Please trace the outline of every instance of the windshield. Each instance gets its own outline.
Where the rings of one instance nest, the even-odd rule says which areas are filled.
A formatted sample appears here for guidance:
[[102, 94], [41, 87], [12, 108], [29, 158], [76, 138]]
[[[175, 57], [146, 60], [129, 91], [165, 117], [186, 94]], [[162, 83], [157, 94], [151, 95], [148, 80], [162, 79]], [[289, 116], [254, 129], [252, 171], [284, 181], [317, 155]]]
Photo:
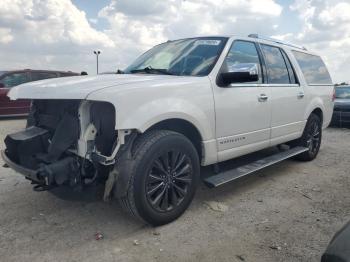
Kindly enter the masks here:
[[350, 99], [350, 86], [346, 86], [348, 87], [340, 87], [336, 88], [336, 98], [346, 99]]
[[158, 45], [149, 50], [138, 58], [128, 67], [124, 71], [124, 73], [138, 73], [161, 74], [166, 74], [188, 76], [204, 76], [209, 74], [222, 50], [228, 38], [218, 37], [210, 37], [208, 38], [196, 38], [171, 41]]

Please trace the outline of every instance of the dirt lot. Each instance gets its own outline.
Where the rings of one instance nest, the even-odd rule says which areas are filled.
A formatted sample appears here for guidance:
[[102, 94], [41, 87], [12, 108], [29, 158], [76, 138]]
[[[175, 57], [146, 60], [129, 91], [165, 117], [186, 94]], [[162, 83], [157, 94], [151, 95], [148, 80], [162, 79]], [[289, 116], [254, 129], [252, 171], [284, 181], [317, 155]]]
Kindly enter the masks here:
[[[350, 180], [349, 176], [350, 164], [350, 130], [329, 128], [325, 131], [321, 151], [315, 162], [301, 163], [290, 160], [262, 171], [254, 175], [218, 189], [209, 189], [201, 185], [189, 210], [178, 220], [168, 225], [157, 228], [153, 228], [131, 219], [123, 213], [117, 203], [104, 203], [96, 198], [94, 192], [88, 192], [84, 195], [73, 193], [66, 194], [64, 200], [48, 192], [37, 193], [32, 191], [32, 186], [20, 175], [11, 170], [0, 167], [0, 261], [205, 261], [320, 261], [320, 256], [335, 232], [350, 219]], [[0, 148], [4, 147], [2, 142], [6, 134], [24, 126], [24, 120], [1, 120], [0, 125]], [[105, 237], [97, 242], [94, 235], [99, 231]], [[57, 192], [60, 196], [64, 196], [63, 192]], [[219, 202], [219, 210], [215, 207]]]

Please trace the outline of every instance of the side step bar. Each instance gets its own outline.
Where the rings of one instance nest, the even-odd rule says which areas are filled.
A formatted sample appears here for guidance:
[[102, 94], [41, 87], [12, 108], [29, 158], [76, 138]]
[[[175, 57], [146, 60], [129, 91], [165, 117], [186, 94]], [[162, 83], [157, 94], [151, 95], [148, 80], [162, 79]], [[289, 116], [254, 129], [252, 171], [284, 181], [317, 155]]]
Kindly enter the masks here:
[[295, 147], [285, 151], [266, 157], [248, 164], [226, 171], [220, 173], [209, 177], [205, 179], [204, 178], [204, 182], [208, 187], [212, 188], [220, 186], [235, 180], [272, 165], [302, 153], [308, 151], [309, 149], [305, 147]]

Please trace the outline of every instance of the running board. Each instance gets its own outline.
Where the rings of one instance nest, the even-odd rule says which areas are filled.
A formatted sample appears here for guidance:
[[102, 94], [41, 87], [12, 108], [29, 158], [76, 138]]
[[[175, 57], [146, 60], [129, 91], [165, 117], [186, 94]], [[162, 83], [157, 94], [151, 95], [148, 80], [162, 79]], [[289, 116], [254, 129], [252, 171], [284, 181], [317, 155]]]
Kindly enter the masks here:
[[267, 167], [280, 162], [287, 159], [300, 154], [309, 150], [308, 148], [304, 147], [295, 147], [288, 150], [281, 152], [275, 154], [261, 159], [239, 167], [226, 171], [220, 173], [209, 177], [204, 179], [204, 183], [211, 188], [217, 187], [240, 178]]

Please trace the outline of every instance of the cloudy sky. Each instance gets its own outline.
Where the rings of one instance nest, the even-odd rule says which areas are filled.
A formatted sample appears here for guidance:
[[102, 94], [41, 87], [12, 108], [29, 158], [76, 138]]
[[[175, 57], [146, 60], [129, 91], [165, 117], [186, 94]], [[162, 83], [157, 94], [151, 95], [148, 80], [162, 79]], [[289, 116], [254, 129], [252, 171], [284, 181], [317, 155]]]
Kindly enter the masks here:
[[302, 45], [321, 54], [330, 69], [334, 82], [350, 81], [350, 0], [177, 0], [0, 0], [0, 69], [13, 69], [26, 68], [86, 71], [91, 74], [95, 74], [95, 58], [92, 50], [101, 49], [100, 64], [101, 71], [113, 71], [119, 68], [123, 68], [141, 53], [156, 44], [165, 41], [180, 38], [205, 35], [233, 34], [246, 35], [250, 33], [256, 33], [267, 36], [271, 36]]

